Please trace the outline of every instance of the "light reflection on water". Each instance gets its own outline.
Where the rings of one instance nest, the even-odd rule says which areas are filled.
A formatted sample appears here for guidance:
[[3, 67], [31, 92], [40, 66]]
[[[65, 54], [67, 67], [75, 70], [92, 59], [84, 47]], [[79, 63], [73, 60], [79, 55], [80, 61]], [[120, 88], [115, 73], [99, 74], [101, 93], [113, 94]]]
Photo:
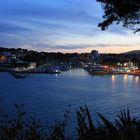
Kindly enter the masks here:
[[111, 77], [112, 85], [112, 89], [115, 89], [115, 75], [112, 75]]
[[128, 76], [129, 75], [125, 74], [123, 76], [123, 82], [126, 83], [128, 82]]
[[[134, 76], [126, 74], [122, 75], [123, 77], [123, 82], [124, 86], [128, 84], [128, 82], [134, 85], [134, 88], [136, 85], [137, 87], [140, 82], [140, 77], [138, 76]], [[115, 86], [115, 84], [118, 84], [114, 82], [117, 80], [115, 79], [119, 76], [117, 75], [112, 75], [111, 77], [112, 85], [113, 90]]]
[[138, 84], [140, 80], [140, 77], [138, 76], [132, 77], [135, 79], [133, 79], [136, 84]]
[[24, 79], [15, 79], [7, 73], [0, 73], [0, 96], [3, 98], [1, 103], [10, 113], [11, 109], [11, 104], [15, 103], [25, 103], [28, 110], [34, 113], [39, 115], [40, 118], [52, 120], [64, 115], [63, 114], [64, 111], [70, 103], [74, 113], [75, 109], [82, 105], [87, 104], [96, 120], [95, 110], [100, 112], [110, 118], [112, 118], [121, 108], [130, 107], [130, 111], [134, 114], [133, 115], [140, 116], [140, 79], [138, 76], [126, 75], [114, 75], [96, 76], [92, 76], [88, 74], [85, 70], [81, 69], [75, 69], [63, 73], [59, 75], [48, 75], [44, 74], [40, 75], [39, 74], [29, 75]]

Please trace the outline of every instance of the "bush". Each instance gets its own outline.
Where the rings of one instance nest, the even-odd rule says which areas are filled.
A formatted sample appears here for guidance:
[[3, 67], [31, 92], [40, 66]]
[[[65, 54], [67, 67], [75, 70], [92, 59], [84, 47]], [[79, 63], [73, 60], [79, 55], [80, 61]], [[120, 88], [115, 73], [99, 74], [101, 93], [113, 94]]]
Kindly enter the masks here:
[[[85, 105], [84, 107], [80, 107], [76, 112], [77, 116], [77, 128], [76, 126], [77, 134], [77, 140], [140, 140], [140, 122], [138, 119], [131, 117], [130, 113], [128, 109], [124, 110], [124, 109], [120, 111], [121, 112], [117, 115], [117, 119], [114, 120], [114, 123], [111, 122], [98, 112], [97, 113], [101, 120], [98, 124], [100, 124], [98, 126], [93, 123], [90, 113], [87, 106]], [[24, 110], [24, 105], [19, 105], [15, 104], [16, 111], [16, 115], [13, 119], [9, 119], [7, 115], [2, 113], [0, 115], [0, 140], [70, 140], [74, 139], [66, 135], [66, 131], [65, 131], [68, 124], [68, 122], [70, 110], [66, 111], [64, 115], [64, 119], [61, 121], [55, 121], [54, 123], [47, 126], [43, 125], [43, 123], [39, 120], [34, 117], [26, 117], [26, 113], [22, 110]]]

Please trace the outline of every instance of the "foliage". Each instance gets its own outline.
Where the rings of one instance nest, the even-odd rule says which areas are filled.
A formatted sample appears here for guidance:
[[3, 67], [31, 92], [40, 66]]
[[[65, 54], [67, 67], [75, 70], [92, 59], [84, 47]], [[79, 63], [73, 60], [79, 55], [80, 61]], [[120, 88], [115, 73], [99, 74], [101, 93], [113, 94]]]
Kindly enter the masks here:
[[92, 137], [93, 139], [96, 133], [94, 125], [93, 125], [91, 117], [88, 109], [86, 105], [85, 108], [80, 107], [80, 111], [76, 111], [77, 115], [77, 119], [78, 125], [77, 123], [77, 128], [79, 139], [88, 139], [90, 140]]
[[16, 112], [15, 118], [11, 119], [9, 119], [7, 115], [2, 113], [1, 112], [0, 119], [0, 140], [69, 140], [69, 136], [68, 138], [65, 134], [65, 129], [67, 125], [67, 121], [69, 117], [69, 109], [64, 115], [64, 120], [62, 121], [56, 121], [50, 126], [47, 127], [41, 123], [42, 122], [34, 117], [30, 117], [26, 118], [26, 113], [22, 110], [24, 110], [24, 105], [19, 105], [15, 104]]
[[104, 10], [104, 17], [103, 15], [104, 20], [101, 24], [100, 22], [98, 26], [101, 27], [102, 30], [104, 30], [110, 25], [114, 22], [118, 23], [117, 24], [121, 23], [123, 26], [131, 29], [135, 31], [135, 32], [139, 32], [140, 30], [140, 1], [138, 0], [97, 0], [99, 3], [100, 1]]
[[95, 126], [91, 120], [91, 116], [87, 107], [87, 106], [84, 107], [79, 109], [81, 110], [77, 111], [78, 130], [78, 140], [139, 140], [140, 138], [140, 121], [135, 118], [132, 118], [128, 109], [126, 110], [124, 110], [124, 109], [119, 112], [121, 113], [117, 115], [117, 118], [114, 123], [111, 122], [98, 112], [97, 113], [100, 118], [102, 122], [101, 124], [99, 121], [99, 126]]
[[[64, 120], [60, 121], [56, 121], [52, 124], [48, 125], [47, 127], [39, 120], [34, 117], [26, 117], [26, 113], [24, 111], [24, 105], [19, 105], [15, 104], [16, 111], [16, 115], [13, 119], [9, 119], [8, 116], [2, 113], [0, 115], [0, 140], [70, 140], [74, 139], [66, 135], [66, 128], [68, 124], [70, 109], [65, 112], [64, 116]], [[121, 110], [114, 122], [114, 123], [111, 122], [107, 119], [101, 114], [97, 112], [98, 115], [101, 120], [102, 121], [98, 121], [98, 125], [94, 125], [92, 118], [88, 109], [87, 106], [83, 106], [85, 107], [80, 107], [79, 110], [76, 110], [77, 118], [77, 140], [140, 140], [140, 122], [138, 119], [131, 117], [129, 110]]]

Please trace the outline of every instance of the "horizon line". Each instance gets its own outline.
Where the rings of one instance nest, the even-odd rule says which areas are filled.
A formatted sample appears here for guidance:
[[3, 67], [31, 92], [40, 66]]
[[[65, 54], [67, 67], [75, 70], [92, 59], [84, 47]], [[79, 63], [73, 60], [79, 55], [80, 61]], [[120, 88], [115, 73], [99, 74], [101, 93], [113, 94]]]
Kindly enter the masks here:
[[18, 47], [17, 48], [13, 47], [0, 47], [0, 48], [9, 49], [25, 49], [29, 51], [35, 51], [41, 53], [41, 52], [48, 53], [61, 53], [65, 54], [70, 53], [68, 54], [72, 53], [70, 54], [76, 53], [80, 54], [85, 53], [92, 53], [90, 52], [94, 50], [98, 51], [99, 54], [120, 54], [127, 53], [135, 51], [140, 51], [140, 49], [132, 49], [134, 50], [131, 49], [127, 51], [119, 52], [100, 52], [99, 49], [93, 49], [89, 51], [79, 51], [81, 52], [73, 51], [69, 50], [71, 51], [62, 51], [64, 50], [60, 51], [50, 51], [52, 50], [48, 51], [35, 49], [30, 48], [32, 49], [28, 48]]

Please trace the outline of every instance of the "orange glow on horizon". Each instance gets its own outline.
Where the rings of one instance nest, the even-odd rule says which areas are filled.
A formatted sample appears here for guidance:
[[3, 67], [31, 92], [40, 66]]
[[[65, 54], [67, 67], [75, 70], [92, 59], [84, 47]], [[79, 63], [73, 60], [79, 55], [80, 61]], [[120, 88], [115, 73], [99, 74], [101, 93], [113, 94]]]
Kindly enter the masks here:
[[45, 49], [42, 51], [55, 52], [70, 53], [76, 53], [74, 52], [79, 53], [89, 53], [93, 50], [98, 50], [100, 54], [101, 53], [122, 53], [136, 50], [140, 50], [140, 46], [135, 46], [125, 47], [121, 46], [123, 47], [117, 47], [119, 46], [115, 47], [117, 46], [112, 47], [112, 46], [110, 47], [91, 47], [76, 49], [69, 49], [71, 50], [65, 49], [54, 49], [54, 50], [50, 48], [51, 49]]
[[96, 50], [100, 53], [122, 53], [136, 50], [140, 50], [140, 46], [136, 45], [128, 46], [130, 47], [126, 46], [128, 47], [124, 46], [117, 46], [113, 45], [115, 46], [101, 47], [94, 47], [94, 44], [93, 47], [80, 48], [68, 49], [62, 49], [50, 48], [46, 48], [42, 49], [38, 47], [39, 48], [33, 48], [33, 47], [29, 45], [30, 46], [26, 45], [28, 46], [19, 46], [19, 48], [22, 48], [31, 50], [35, 50], [41, 52], [41, 51], [48, 52], [55, 52], [70, 53], [89, 53], [93, 50]]

